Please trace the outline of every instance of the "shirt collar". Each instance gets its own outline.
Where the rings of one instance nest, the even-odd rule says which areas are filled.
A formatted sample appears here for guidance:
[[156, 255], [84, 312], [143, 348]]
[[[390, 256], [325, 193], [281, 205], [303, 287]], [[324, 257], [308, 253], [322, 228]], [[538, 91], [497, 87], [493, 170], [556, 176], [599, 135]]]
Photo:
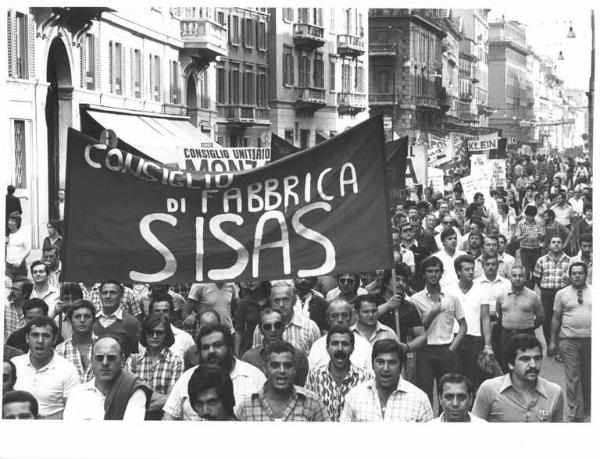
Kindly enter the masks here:
[[[402, 377], [400, 375], [397, 387], [394, 391], [393, 393], [398, 392], [405, 392], [405, 393], [409, 391], [409, 387], [407, 387], [406, 383]], [[366, 385], [369, 388], [376, 391], [376, 379], [372, 379], [367, 382]]]
[[[511, 381], [510, 373], [507, 373], [504, 377], [504, 379], [500, 388], [500, 393], [511, 387], [515, 390], [512, 384], [512, 379]], [[536, 392], [540, 393], [543, 397], [548, 398], [548, 395], [543, 384], [541, 379], [538, 374], [538, 377], [536, 383], [536, 389], [535, 387]]]
[[118, 320], [122, 320], [123, 318], [123, 309], [121, 305], [116, 309], [116, 311], [109, 315], [105, 314], [103, 309], [102, 307], [98, 313], [97, 313], [96, 317], [102, 317], [106, 318], [113, 317], [113, 316]]
[[38, 372], [45, 371], [53, 368], [55, 363], [57, 353], [53, 350], [53, 354], [51, 360], [44, 366], [38, 369], [34, 368], [32, 363], [31, 362], [30, 352], [27, 353], [27, 359], [26, 361], [28, 366], [29, 366]]

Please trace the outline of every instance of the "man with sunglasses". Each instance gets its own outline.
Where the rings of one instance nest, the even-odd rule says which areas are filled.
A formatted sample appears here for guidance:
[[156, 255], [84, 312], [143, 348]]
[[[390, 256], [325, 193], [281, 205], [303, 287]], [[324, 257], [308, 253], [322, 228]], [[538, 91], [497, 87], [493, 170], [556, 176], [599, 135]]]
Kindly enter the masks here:
[[340, 298], [345, 300], [351, 302], [359, 295], [367, 294], [369, 292], [360, 286], [360, 278], [358, 274], [348, 273], [338, 275], [338, 286], [327, 293], [326, 298], [327, 302], [331, 302], [332, 300]]
[[[283, 318], [280, 311], [268, 307], [261, 310], [259, 324], [263, 339], [262, 343], [245, 352], [241, 360], [250, 364], [258, 368], [264, 373], [266, 373], [266, 352], [269, 345], [277, 341], [283, 341]], [[295, 347], [294, 357], [296, 368], [296, 372], [294, 384], [300, 386], [304, 386], [308, 372], [308, 360], [305, 352]]]
[[152, 395], [152, 389], [139, 377], [123, 369], [124, 354], [119, 340], [111, 336], [105, 336], [98, 339], [93, 347], [92, 356], [92, 369], [94, 378], [78, 386], [72, 391], [65, 408], [64, 419], [69, 421], [86, 420], [112, 420], [143, 421]]
[[583, 262], [575, 262], [569, 268], [570, 285], [558, 291], [554, 300], [553, 313], [549, 350], [552, 354], [558, 349], [563, 360], [567, 386], [567, 401], [569, 409], [569, 414], [568, 418], [570, 422], [581, 422], [590, 414], [591, 406], [591, 325], [592, 303], [592, 288], [586, 283], [587, 271], [587, 265]]

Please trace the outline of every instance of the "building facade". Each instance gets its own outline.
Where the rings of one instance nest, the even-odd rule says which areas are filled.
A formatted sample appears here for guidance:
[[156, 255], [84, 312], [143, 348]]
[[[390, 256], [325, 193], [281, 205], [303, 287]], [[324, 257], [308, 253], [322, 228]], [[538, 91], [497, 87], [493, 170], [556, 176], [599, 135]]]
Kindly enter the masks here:
[[269, 100], [271, 127], [272, 132], [300, 148], [310, 147], [350, 127], [367, 118], [367, 78], [368, 56], [365, 52], [367, 39], [365, 27], [366, 9], [346, 8], [269, 8], [268, 66], [272, 71], [269, 78]]

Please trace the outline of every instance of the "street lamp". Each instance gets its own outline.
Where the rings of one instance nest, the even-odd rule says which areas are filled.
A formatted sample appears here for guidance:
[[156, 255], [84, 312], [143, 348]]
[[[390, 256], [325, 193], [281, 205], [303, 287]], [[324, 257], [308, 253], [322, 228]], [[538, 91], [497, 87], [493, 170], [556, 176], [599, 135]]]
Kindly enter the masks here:
[[570, 21], [569, 32], [568, 30], [567, 38], [574, 38], [576, 37], [574, 32], [573, 30], [572, 21]]
[[564, 57], [562, 51], [559, 51], [559, 54], [557, 59], [560, 61], [563, 61], [564, 59]]

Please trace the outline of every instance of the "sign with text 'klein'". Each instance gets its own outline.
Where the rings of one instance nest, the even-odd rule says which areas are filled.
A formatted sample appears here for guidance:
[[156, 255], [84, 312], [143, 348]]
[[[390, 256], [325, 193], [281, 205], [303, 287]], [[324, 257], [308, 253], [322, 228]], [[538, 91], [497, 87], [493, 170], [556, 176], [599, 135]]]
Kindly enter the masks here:
[[234, 281], [316, 276], [336, 272], [358, 272], [392, 267], [392, 253], [387, 204], [382, 122], [381, 117], [374, 117], [317, 146], [291, 155], [260, 168], [233, 173], [209, 174], [171, 169], [116, 148], [110, 148], [72, 129], [68, 135], [65, 257], [62, 280], [91, 282], [112, 279], [128, 282], [157, 283]]
[[494, 149], [498, 149], [498, 136], [496, 132], [495, 134], [481, 135], [476, 138], [470, 139], [467, 140], [468, 149], [470, 152], [475, 151], [480, 151]]

